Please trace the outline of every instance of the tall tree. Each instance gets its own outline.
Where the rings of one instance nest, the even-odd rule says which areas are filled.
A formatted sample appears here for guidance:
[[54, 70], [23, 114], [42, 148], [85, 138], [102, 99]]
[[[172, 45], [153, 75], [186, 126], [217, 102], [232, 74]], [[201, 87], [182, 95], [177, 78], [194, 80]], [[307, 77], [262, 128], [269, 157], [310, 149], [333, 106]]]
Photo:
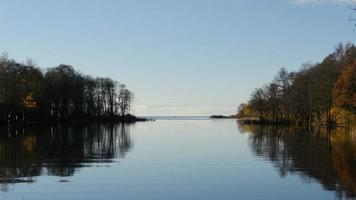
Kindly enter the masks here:
[[356, 60], [354, 63], [349, 65], [342, 73], [339, 77], [337, 81], [335, 82], [333, 90], [333, 98], [335, 106], [342, 107], [355, 113], [356, 113]]

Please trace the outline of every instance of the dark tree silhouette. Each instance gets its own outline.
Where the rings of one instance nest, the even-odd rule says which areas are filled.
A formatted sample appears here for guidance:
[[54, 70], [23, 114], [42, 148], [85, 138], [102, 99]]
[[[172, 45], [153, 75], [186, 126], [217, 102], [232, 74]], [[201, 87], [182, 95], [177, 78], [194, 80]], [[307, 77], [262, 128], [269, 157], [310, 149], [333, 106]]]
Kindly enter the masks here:
[[94, 78], [80, 74], [70, 65], [60, 65], [56, 67], [48, 69], [44, 72], [40, 68], [36, 67], [33, 61], [28, 59], [27, 64], [22, 64], [18, 63], [13, 60], [9, 60], [7, 54], [0, 57], [0, 122], [14, 123], [30, 121], [50, 121], [57, 122], [80, 121], [108, 121], [112, 122], [119, 121], [133, 121], [138, 119], [129, 114], [133, 97], [133, 93], [126, 88], [125, 85], [119, 83], [108, 78]]

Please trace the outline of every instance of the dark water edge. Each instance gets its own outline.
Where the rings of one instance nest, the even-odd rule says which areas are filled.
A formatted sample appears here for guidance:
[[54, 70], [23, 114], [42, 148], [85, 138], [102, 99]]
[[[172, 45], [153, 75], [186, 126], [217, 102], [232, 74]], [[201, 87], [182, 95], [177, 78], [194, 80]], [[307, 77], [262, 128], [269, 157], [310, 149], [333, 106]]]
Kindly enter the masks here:
[[29, 124], [50, 124], [54, 125], [59, 124], [68, 124], [66, 125], [73, 124], [105, 124], [109, 123], [113, 124], [118, 123], [132, 123], [139, 122], [150, 121], [150, 119], [143, 117], [138, 117], [133, 115], [127, 114], [129, 115], [121, 116], [114, 116], [95, 118], [75, 118], [71, 120], [59, 120], [61, 121], [55, 120], [28, 120], [22, 121], [24, 120], [10, 121], [0, 121], [0, 125], [11, 125], [19, 127], [22, 127]]
[[334, 191], [338, 199], [348, 198], [356, 198], [356, 127], [338, 127], [328, 128], [321, 126], [298, 126], [262, 125], [247, 124], [240, 120], [239, 125], [240, 132], [251, 134], [250, 140], [250, 144], [257, 157], [262, 157], [270, 161], [279, 173], [282, 178], [290, 174], [297, 175], [307, 179], [311, 179], [319, 183], [326, 191]]
[[290, 121], [280, 121], [264, 120], [253, 118], [237, 118], [238, 121], [245, 124], [258, 125], [267, 125], [286, 126], [305, 126], [303, 127], [312, 126], [321, 126], [329, 128], [342, 127], [351, 127], [352, 125], [353, 124], [339, 123], [316, 123], [318, 122], [313, 123], [309, 123]]
[[74, 175], [80, 168], [89, 167], [96, 163], [112, 163], [116, 157], [124, 157], [126, 153], [133, 145], [130, 139], [129, 132], [130, 124], [76, 124], [72, 125], [60, 124], [53, 125], [47, 124], [32, 124], [25, 127], [9, 126], [0, 126], [0, 184], [29, 183], [35, 182], [35, 177], [46, 175], [64, 177], [69, 177]]

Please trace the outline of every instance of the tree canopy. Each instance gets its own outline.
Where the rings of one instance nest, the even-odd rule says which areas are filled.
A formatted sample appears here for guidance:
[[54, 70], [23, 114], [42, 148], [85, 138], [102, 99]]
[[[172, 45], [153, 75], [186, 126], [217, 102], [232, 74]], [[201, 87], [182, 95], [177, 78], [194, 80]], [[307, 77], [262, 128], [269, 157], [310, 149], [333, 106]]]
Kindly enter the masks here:
[[356, 112], [356, 60], [355, 62], [351, 64], [344, 70], [343, 71], [334, 85], [333, 92], [333, 97], [335, 106], [342, 107], [349, 110]]
[[110, 121], [121, 118], [129, 114], [133, 97], [133, 93], [122, 84], [109, 78], [95, 78], [79, 73], [71, 65], [62, 65], [44, 70], [34, 65], [31, 61], [26, 64], [22, 64], [10, 59], [5, 55], [0, 58], [0, 122], [33, 121], [77, 121], [106, 120]]
[[[288, 72], [284, 67], [279, 71], [273, 81], [260, 88], [254, 90], [247, 105], [243, 109], [249, 109], [249, 112], [240, 109], [239, 117], [259, 117], [262, 121], [275, 122], [294, 122], [302, 124], [321, 123], [333, 124], [337, 122], [333, 108], [339, 107], [355, 115], [356, 95], [355, 90], [356, 78], [356, 47], [352, 44], [341, 45], [341, 44], [336, 47], [335, 51], [327, 56], [322, 62], [314, 64], [304, 64], [298, 72]], [[243, 116], [243, 113], [251, 113], [248, 116]]]

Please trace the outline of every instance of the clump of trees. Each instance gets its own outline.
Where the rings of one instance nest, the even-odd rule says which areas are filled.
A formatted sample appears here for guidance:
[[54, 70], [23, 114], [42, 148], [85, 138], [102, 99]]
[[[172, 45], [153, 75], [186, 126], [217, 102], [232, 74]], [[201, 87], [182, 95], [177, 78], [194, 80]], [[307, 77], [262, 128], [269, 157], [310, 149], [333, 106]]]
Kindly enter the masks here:
[[5, 55], [0, 58], [0, 122], [6, 123], [10, 123], [32, 121], [50, 121], [57, 122], [80, 121], [117, 121], [134, 120], [133, 116], [129, 114], [133, 97], [133, 93], [129, 90], [124, 85], [109, 78], [94, 78], [75, 71], [73, 67], [69, 65], [60, 65], [56, 67], [43, 70], [36, 66], [30, 61], [25, 64], [22, 64], [10, 59]]
[[[351, 123], [355, 122], [356, 110], [356, 47], [352, 44], [343, 45], [339, 44], [333, 53], [329, 54], [322, 62], [315, 64], [304, 64], [298, 72], [289, 72], [284, 68], [280, 69], [273, 81], [260, 88], [255, 89], [252, 94], [248, 103], [240, 105], [238, 113], [238, 117], [254, 117], [258, 118], [263, 122], [286, 123], [311, 124], [315, 123], [324, 124]], [[342, 113], [348, 115], [347, 119], [338, 117]]]

